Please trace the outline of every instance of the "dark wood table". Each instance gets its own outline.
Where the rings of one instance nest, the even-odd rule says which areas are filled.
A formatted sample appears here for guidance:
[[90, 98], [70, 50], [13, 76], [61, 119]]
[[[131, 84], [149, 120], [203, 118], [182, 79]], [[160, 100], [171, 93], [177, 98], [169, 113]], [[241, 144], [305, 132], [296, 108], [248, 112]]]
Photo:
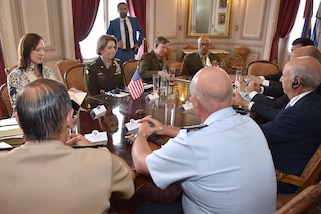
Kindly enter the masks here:
[[[79, 110], [78, 114], [79, 128], [79, 133], [84, 134], [90, 133], [94, 130], [102, 131], [106, 131], [108, 139], [107, 148], [113, 153], [125, 159], [130, 166], [133, 166], [131, 155], [131, 144], [125, 138], [127, 131], [124, 124], [130, 121], [130, 119], [139, 119], [146, 115], [152, 115], [152, 117], [164, 123], [165, 115], [165, 102], [171, 102], [176, 104], [174, 125], [179, 127], [200, 124], [200, 119], [195, 115], [193, 111], [182, 113], [178, 108], [188, 100], [189, 96], [189, 84], [185, 82], [176, 82], [176, 85], [168, 87], [168, 95], [166, 101], [159, 99], [148, 102], [144, 99], [150, 92], [145, 92], [141, 97], [134, 101], [130, 96], [120, 97], [102, 94], [91, 97], [87, 97], [85, 105], [88, 111]], [[107, 110], [105, 117], [94, 120], [90, 117], [90, 111], [99, 105], [104, 105]], [[149, 143], [154, 150], [160, 147], [157, 144]], [[110, 130], [109, 126], [113, 126], [112, 130]], [[143, 110], [143, 114], [140, 114], [141, 110]]]

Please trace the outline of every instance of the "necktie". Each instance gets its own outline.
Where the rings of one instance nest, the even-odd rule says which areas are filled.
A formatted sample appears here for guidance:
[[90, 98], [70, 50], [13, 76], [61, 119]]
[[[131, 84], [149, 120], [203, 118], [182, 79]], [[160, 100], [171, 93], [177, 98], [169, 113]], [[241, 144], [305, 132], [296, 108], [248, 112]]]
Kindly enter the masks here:
[[202, 56], [202, 63], [204, 67], [206, 64], [206, 56]]
[[129, 50], [130, 48], [129, 33], [128, 27], [125, 19], [124, 22], [124, 27], [125, 31], [126, 43], [126, 50]]

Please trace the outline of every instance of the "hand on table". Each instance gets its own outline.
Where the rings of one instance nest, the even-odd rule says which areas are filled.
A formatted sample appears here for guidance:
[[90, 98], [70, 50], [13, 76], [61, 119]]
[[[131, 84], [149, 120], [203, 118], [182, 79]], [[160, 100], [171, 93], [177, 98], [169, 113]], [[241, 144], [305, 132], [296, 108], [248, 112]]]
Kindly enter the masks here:
[[250, 81], [247, 86], [246, 85], [245, 91], [248, 95], [252, 92], [254, 91], [259, 92], [261, 91], [261, 86], [254, 81]]
[[233, 95], [233, 100], [235, 100], [236, 104], [239, 105], [243, 106], [244, 109], [247, 109], [250, 102], [246, 100], [241, 96], [239, 92], [234, 92]]
[[94, 144], [86, 139], [83, 135], [79, 134], [71, 133], [73, 134], [68, 135], [67, 140], [65, 144], [70, 146], [74, 145], [83, 146], [87, 146], [94, 145]]
[[248, 77], [248, 81], [252, 81], [256, 83], [257, 84], [261, 85], [263, 82], [263, 81], [260, 77], [253, 75], [249, 75]]

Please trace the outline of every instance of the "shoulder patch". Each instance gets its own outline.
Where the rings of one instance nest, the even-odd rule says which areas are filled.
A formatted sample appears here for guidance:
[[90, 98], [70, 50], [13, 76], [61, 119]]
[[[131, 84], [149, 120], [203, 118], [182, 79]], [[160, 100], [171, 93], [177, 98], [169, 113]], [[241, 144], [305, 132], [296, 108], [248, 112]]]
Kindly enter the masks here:
[[104, 144], [100, 144], [96, 143], [98, 144], [94, 143], [96, 144], [84, 146], [78, 146], [76, 145], [70, 146], [75, 149], [88, 148], [100, 148], [106, 146]]
[[94, 61], [89, 63], [89, 66], [91, 66], [97, 63], [97, 60]]
[[209, 125], [203, 124], [199, 124], [201, 125], [195, 125], [183, 127], [182, 129], [186, 129], [188, 133], [189, 132], [192, 131], [196, 131], [208, 126]]

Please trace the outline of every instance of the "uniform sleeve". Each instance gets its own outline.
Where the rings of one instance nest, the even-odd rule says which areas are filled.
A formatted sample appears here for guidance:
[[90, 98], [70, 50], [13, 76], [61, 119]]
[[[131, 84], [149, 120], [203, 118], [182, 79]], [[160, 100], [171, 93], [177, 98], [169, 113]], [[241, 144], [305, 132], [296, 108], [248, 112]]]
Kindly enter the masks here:
[[152, 66], [152, 59], [151, 57], [147, 55], [143, 55], [141, 59], [140, 66], [140, 72], [141, 76], [144, 81], [151, 81], [152, 79], [153, 74], [157, 74], [159, 70], [151, 70]]
[[112, 183], [111, 188], [112, 186], [112, 192], [113, 192], [120, 198], [128, 199], [132, 197], [135, 191], [132, 175], [130, 173], [115, 157], [112, 157]]
[[[146, 163], [153, 180], [158, 187], [164, 189], [169, 185], [178, 181], [191, 177], [196, 176], [199, 174], [196, 167], [198, 163], [195, 154], [189, 145], [189, 141], [186, 137], [186, 132], [181, 130], [178, 136], [170, 140], [160, 149], [155, 151], [147, 156]], [[196, 161], [189, 161], [194, 160]]]
[[88, 95], [91, 96], [98, 94], [97, 89], [98, 84], [97, 80], [97, 76], [96, 72], [94, 72], [92, 68], [86, 66], [84, 72], [84, 77], [85, 85]]

